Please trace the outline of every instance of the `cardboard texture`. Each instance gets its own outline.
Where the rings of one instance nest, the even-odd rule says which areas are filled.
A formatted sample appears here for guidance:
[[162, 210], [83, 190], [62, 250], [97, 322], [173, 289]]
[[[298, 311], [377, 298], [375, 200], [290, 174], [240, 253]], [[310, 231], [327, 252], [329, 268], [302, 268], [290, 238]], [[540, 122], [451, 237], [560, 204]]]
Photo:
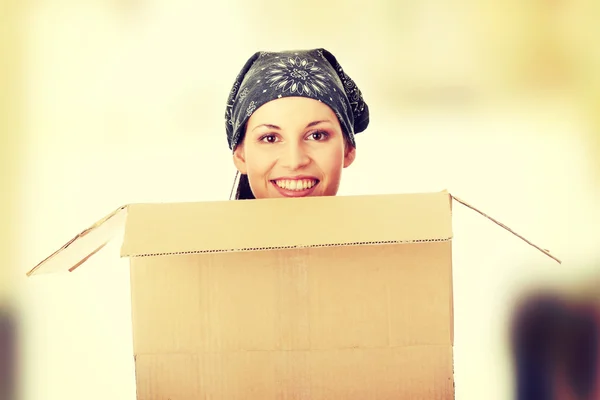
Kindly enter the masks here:
[[447, 191], [436, 193], [164, 204], [138, 204], [121, 207], [85, 231], [30, 271], [29, 275], [73, 270], [104, 246], [120, 226], [126, 225], [121, 255], [130, 258], [133, 334], [137, 395], [139, 400], [254, 399], [347, 399], [444, 399], [454, 399], [453, 353], [452, 233], [451, 196]]

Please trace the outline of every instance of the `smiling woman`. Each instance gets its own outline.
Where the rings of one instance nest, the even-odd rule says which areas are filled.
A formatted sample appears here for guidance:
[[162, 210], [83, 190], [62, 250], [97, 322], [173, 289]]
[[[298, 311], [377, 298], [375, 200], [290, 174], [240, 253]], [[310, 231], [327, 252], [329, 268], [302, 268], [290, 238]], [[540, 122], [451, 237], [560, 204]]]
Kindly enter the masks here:
[[351, 165], [356, 155], [356, 146], [354, 135], [365, 130], [369, 123], [369, 110], [360, 91], [350, 77], [346, 74], [333, 55], [325, 49], [255, 53], [246, 63], [237, 77], [230, 94], [226, 110], [226, 128], [229, 146], [233, 153], [233, 160], [238, 172], [239, 179], [234, 199], [255, 199], [281, 197], [335, 196], [338, 190], [343, 169]]

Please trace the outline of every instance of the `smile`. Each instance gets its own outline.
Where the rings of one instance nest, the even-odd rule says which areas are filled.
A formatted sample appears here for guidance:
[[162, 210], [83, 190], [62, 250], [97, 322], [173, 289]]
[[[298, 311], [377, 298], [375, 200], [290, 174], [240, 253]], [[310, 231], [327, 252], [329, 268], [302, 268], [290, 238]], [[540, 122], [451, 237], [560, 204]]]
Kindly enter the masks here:
[[273, 181], [277, 186], [283, 189], [295, 191], [300, 191], [310, 189], [318, 183], [318, 180], [314, 179], [297, 179], [293, 180], [287, 179], [277, 180]]
[[287, 197], [298, 197], [305, 196], [311, 193], [316, 186], [319, 182], [319, 180], [314, 178], [303, 178], [287, 179], [284, 178], [271, 181], [281, 194]]

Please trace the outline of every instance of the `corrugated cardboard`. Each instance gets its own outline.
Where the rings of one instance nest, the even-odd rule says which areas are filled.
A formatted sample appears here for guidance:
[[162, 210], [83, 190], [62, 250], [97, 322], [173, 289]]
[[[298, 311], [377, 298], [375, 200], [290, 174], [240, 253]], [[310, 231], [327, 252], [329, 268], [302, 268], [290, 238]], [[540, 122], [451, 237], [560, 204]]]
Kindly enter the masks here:
[[259, 399], [348, 399], [454, 399], [453, 356], [452, 230], [451, 195], [446, 191], [438, 193], [286, 199], [166, 204], [136, 204], [122, 207], [86, 230], [28, 273], [72, 271], [105, 245], [125, 222], [125, 232], [121, 255], [130, 258], [134, 353], [138, 400]]

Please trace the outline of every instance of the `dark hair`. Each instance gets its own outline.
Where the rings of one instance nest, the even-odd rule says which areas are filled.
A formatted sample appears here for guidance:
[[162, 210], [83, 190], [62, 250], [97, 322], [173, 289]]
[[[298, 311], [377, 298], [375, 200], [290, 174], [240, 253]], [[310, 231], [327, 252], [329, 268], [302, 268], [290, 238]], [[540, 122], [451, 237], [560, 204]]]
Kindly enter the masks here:
[[[248, 176], [237, 171], [236, 176], [234, 180], [235, 194], [234, 200], [247, 200], [256, 199], [252, 191], [249, 183]], [[244, 141], [246, 129], [247, 129], [247, 121], [244, 125], [239, 141], [240, 145]], [[232, 191], [230, 195], [230, 199], [231, 201], [234, 190], [232, 186]], [[235, 186], [237, 180], [237, 188]]]
[[[245, 174], [240, 174], [239, 171], [236, 174], [236, 181], [239, 175], [239, 180], [237, 183], [237, 187], [235, 190], [235, 196], [232, 200], [248, 200], [255, 199], [254, 195], [249, 184], [248, 176]], [[232, 192], [230, 196], [230, 201], [233, 194], [233, 187]], [[234, 186], [235, 188], [235, 180], [234, 182]]]

